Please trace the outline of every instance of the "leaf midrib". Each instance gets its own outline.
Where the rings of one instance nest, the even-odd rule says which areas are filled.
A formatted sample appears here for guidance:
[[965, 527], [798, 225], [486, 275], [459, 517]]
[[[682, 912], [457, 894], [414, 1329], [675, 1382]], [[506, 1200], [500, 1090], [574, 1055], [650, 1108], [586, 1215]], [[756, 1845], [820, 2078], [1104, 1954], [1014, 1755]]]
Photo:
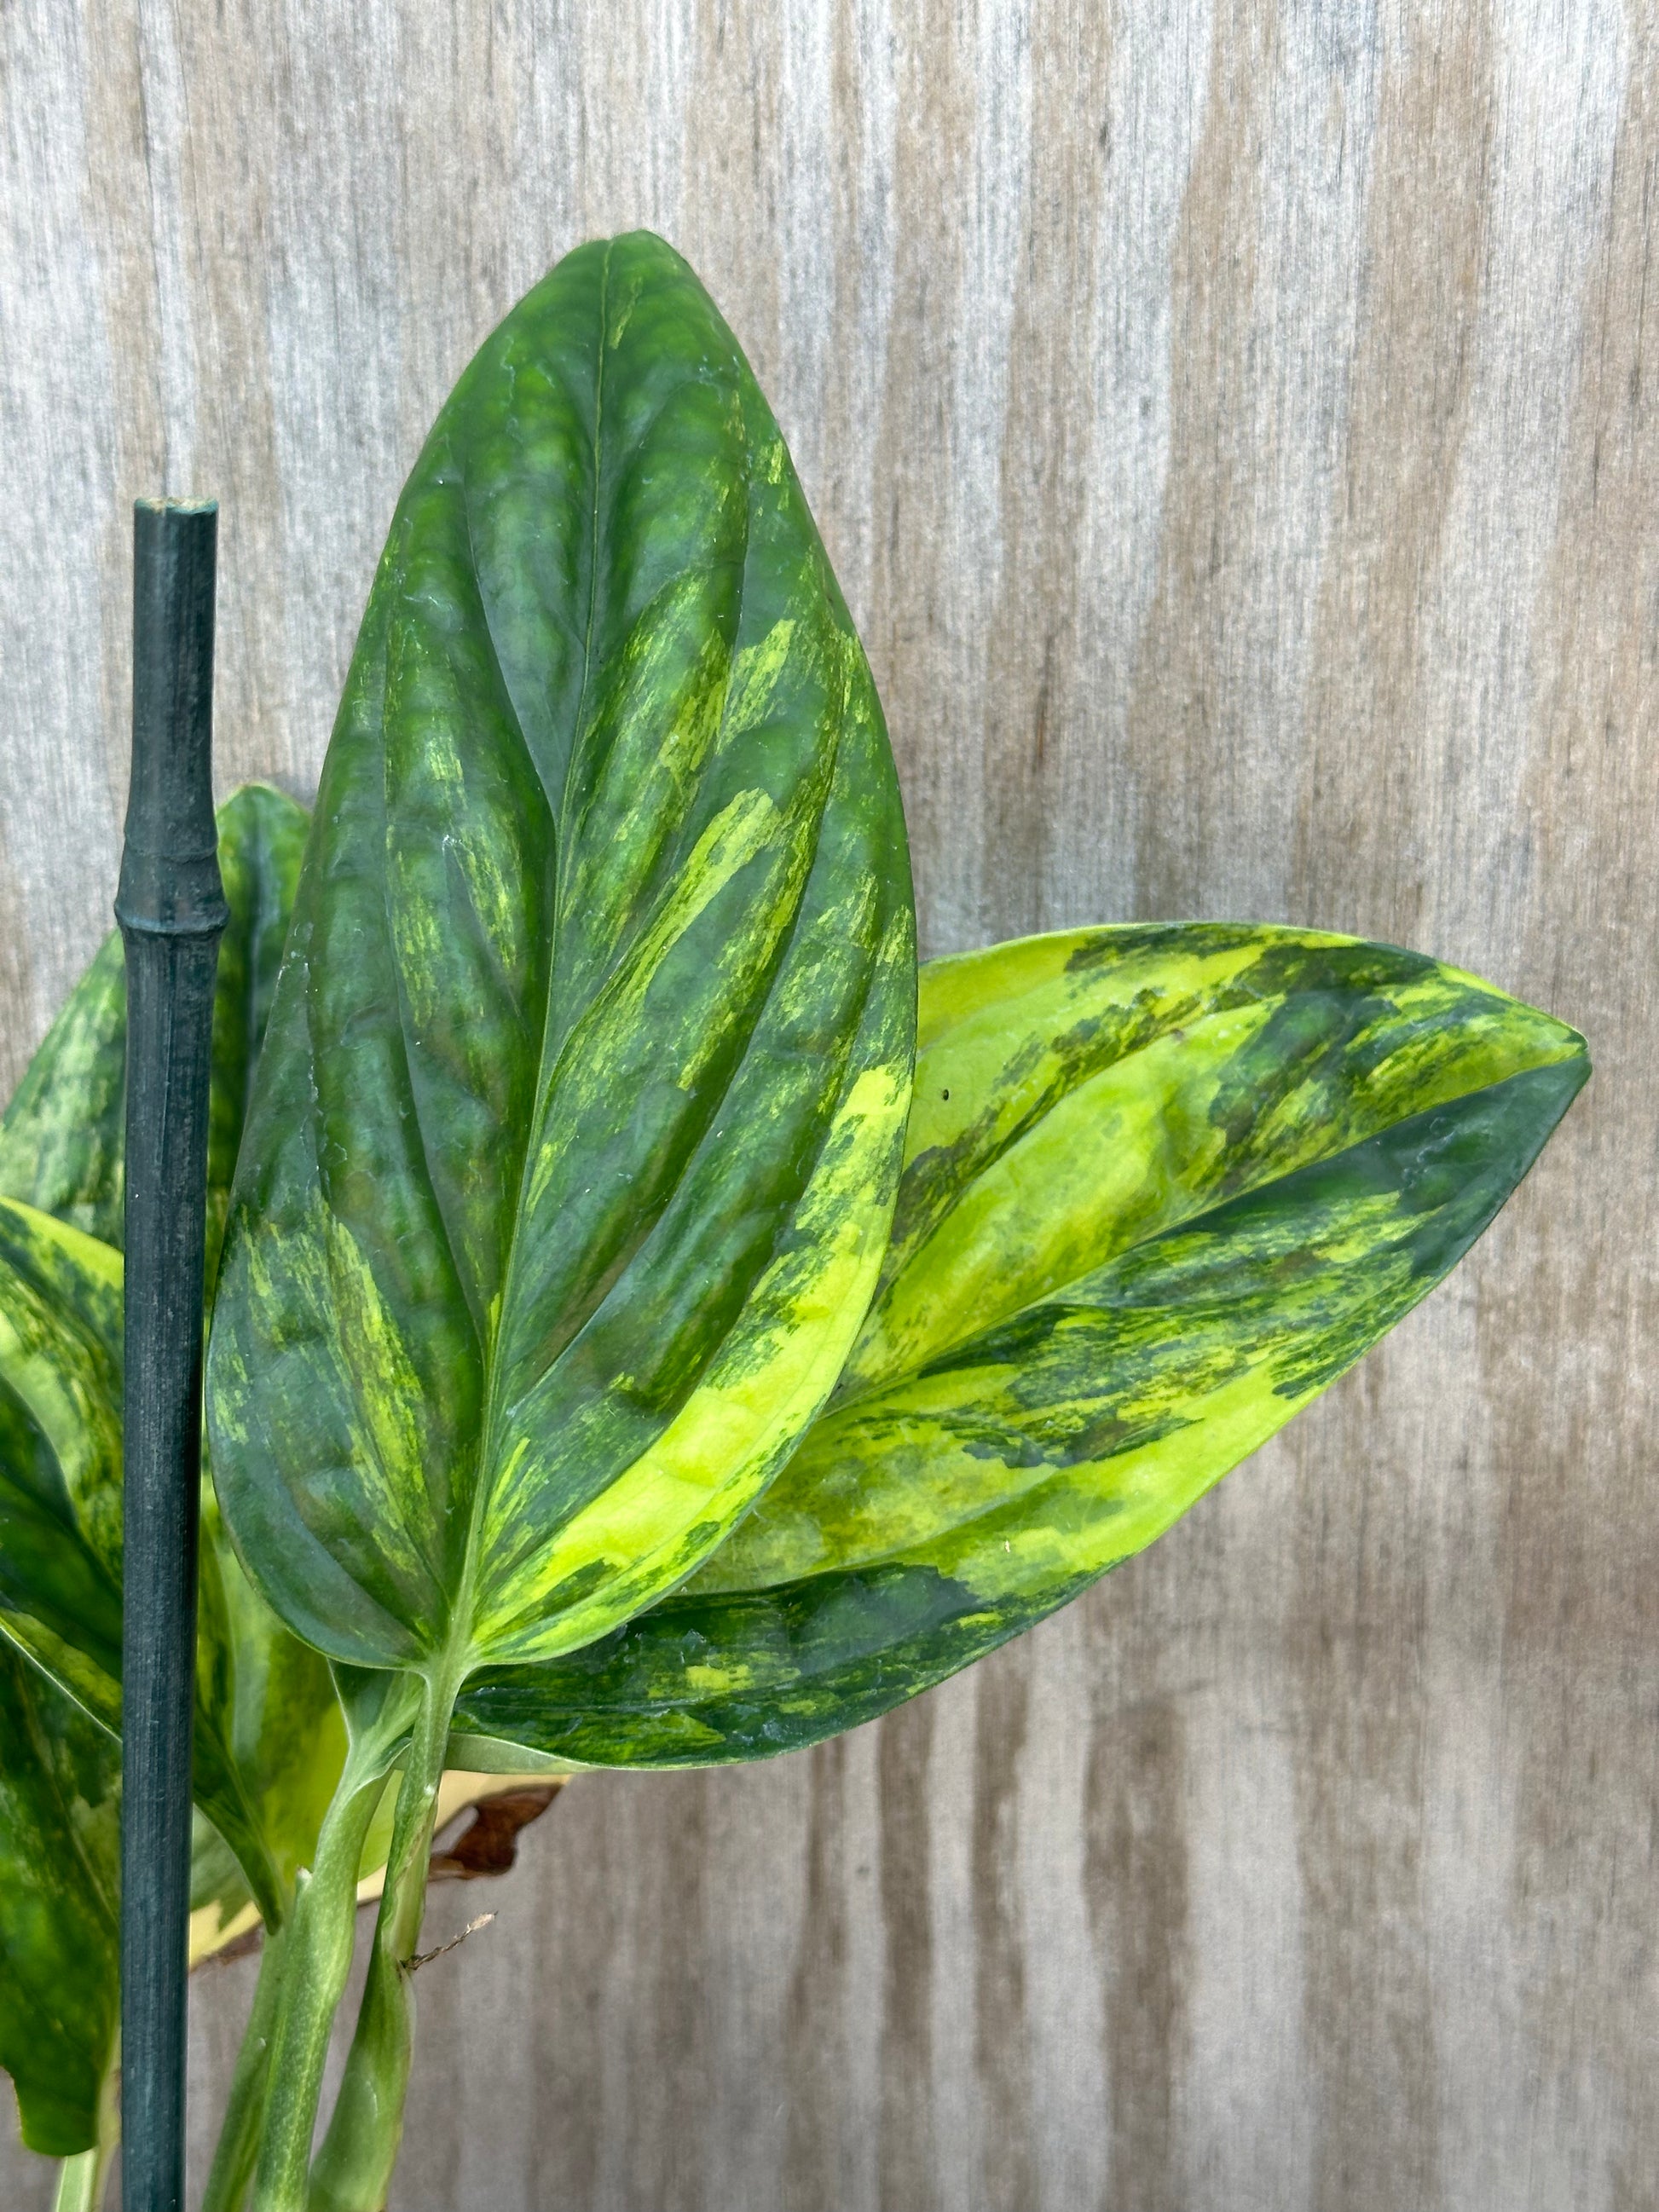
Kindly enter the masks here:
[[[484, 1528], [495, 1485], [489, 1478], [502, 1413], [498, 1352], [503, 1318], [510, 1309], [519, 1264], [519, 1235], [532, 1164], [532, 1145], [527, 1139], [521, 1159], [509, 1244], [489, 1334], [478, 1331], [483, 1372], [483, 1407], [460, 1573], [447, 1603], [443, 1637], [412, 1660], [411, 1668], [437, 1686], [460, 1683], [490, 1656], [474, 1644]], [[595, 667], [594, 640], [601, 582], [599, 554], [603, 500], [602, 448], [605, 432], [605, 379], [612, 241], [605, 241], [600, 274], [592, 442], [593, 471], [589, 524], [592, 556], [582, 646], [583, 663], [557, 811], [551, 813], [556, 846], [551, 927], [533, 1112], [538, 1114], [569, 1031], [556, 1036], [555, 975], [572, 862], [566, 837], [573, 788], [580, 763], [580, 742]], [[488, 605], [480, 588], [479, 603], [484, 629], [520, 743], [526, 744], [523, 726], [490, 627]], [[802, 919], [799, 905], [789, 922], [777, 965], [782, 967]], [[453, 1262], [454, 1241], [440, 1201], [438, 1214]], [[443, 1593], [447, 1577], [428, 1560], [434, 1584]], [[823, 809], [814, 826], [814, 848], [823, 828]], [[408, 1022], [400, 992], [400, 1022]], [[476, 557], [472, 559], [473, 577], [481, 582]], [[465, 521], [471, 552], [471, 514]], [[866, 978], [866, 998], [875, 978]]]
[[556, 810], [550, 805], [551, 830], [556, 844], [551, 924], [530, 1132], [526, 1133], [512, 1217], [512, 1232], [491, 1333], [482, 1348], [484, 1365], [483, 1409], [460, 1580], [447, 1620], [449, 1657], [465, 1673], [477, 1661], [472, 1641], [483, 1520], [493, 1486], [488, 1478], [500, 1414], [498, 1349], [502, 1320], [510, 1309], [518, 1264], [535, 1127], [546, 1085], [549, 1046], [553, 1027], [554, 988], [566, 894], [568, 855], [564, 833], [592, 673], [594, 628], [599, 595], [604, 390], [612, 240], [605, 240], [601, 260], [594, 378], [592, 495], [589, 516], [590, 566], [580, 681]]

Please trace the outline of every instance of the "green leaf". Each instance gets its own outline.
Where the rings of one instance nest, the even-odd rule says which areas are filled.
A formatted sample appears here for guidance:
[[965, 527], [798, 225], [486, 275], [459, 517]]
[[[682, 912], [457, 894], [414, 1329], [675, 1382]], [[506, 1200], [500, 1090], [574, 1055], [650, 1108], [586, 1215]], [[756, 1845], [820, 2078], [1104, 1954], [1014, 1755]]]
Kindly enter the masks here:
[[310, 821], [307, 810], [270, 786], [255, 783], [239, 787], [219, 811], [220, 860], [229, 919], [220, 945], [215, 994], [208, 1157], [208, 1275], [210, 1305], [241, 1139], [276, 985]]
[[[0, 1199], [0, 1629], [114, 1736], [120, 1732], [122, 1304], [120, 1254], [16, 1200]], [[280, 1920], [285, 1885], [254, 1802], [271, 1777], [237, 1759], [239, 1709], [244, 1754], [280, 1746], [280, 1764], [292, 1764], [295, 1734], [313, 1745], [333, 1702], [325, 1661], [296, 1647], [293, 1689], [308, 1674], [315, 1693], [307, 1704], [274, 1706], [265, 1690], [278, 1650], [295, 1642], [249, 1593], [240, 1643], [233, 1634], [225, 1591], [240, 1576], [233, 1558], [221, 1555], [210, 1528], [204, 1547], [194, 1742], [195, 1796], [237, 1856], [265, 1916]]]
[[108, 1729], [118, 1732], [120, 1666], [122, 1304], [120, 1255], [95, 1239], [14, 1200], [0, 1199], [0, 1626]]
[[444, 410], [398, 506], [331, 742], [236, 1188], [210, 1354], [210, 1412], [219, 1492], [245, 1559], [295, 1632], [344, 1662], [383, 1667], [544, 1655], [587, 1641], [682, 1577], [714, 1546], [787, 1455], [838, 1375], [867, 1303], [888, 1229], [908, 1098], [914, 1012], [913, 926], [902, 811], [875, 690], [777, 429], [735, 341], [684, 262], [639, 233], [568, 257], [489, 339]]
[[[119, 1231], [123, 1187], [125, 992], [118, 965], [111, 985], [106, 944], [48, 1034], [0, 1128], [0, 1180], [12, 1195], [0, 1198], [0, 1628], [112, 1734], [120, 1725], [122, 1297], [120, 1252], [82, 1225]], [[209, 1487], [204, 1495], [196, 1735], [196, 1796], [239, 1859], [266, 1917], [276, 1917], [308, 1852], [343, 1753], [343, 1726], [325, 1659], [295, 1639], [256, 1595], [223, 1536]], [[220, 811], [221, 861], [232, 915], [217, 974], [210, 1122], [210, 1240], [223, 1214], [307, 817], [276, 791], [254, 785], [236, 792]]]
[[766, 1756], [875, 1716], [1018, 1633], [1152, 1540], [1375, 1342], [1455, 1264], [1522, 1176], [1589, 1071], [1577, 1034], [1472, 978], [1395, 949], [1283, 929], [1209, 925], [1089, 930], [998, 947], [923, 970], [920, 1050], [903, 1182], [881, 1290], [830, 1407], [755, 1511], [685, 1590], [589, 1649], [545, 1666], [495, 1669], [471, 1686], [456, 1713], [457, 1759], [470, 1733], [585, 1764], [676, 1765]]
[[[0, 1194], [13, 1196], [120, 1250], [124, 1241], [125, 988], [124, 954], [118, 933], [112, 932], [51, 1027], [0, 1122]], [[230, 917], [220, 948], [215, 1005], [208, 1175], [210, 1261], [217, 1255], [258, 1048], [266, 1022], [308, 820], [306, 809], [268, 785], [239, 787], [218, 811], [221, 867]]]
[[[248, 1820], [283, 1900], [292, 1894], [301, 1869], [310, 1863], [322, 1819], [339, 1774], [345, 1753], [345, 1724], [327, 1662], [321, 1654], [291, 1634], [258, 1594], [228, 1542], [210, 1481], [204, 1485], [198, 1660], [199, 1708], [208, 1709]], [[264, 1917], [271, 1919], [270, 1901], [255, 1892]]]
[[24, 2142], [38, 2153], [64, 2159], [92, 2148], [99, 2139], [99, 2101], [112, 2066], [118, 2032], [118, 1755], [108, 1735], [11, 1649], [0, 1641], [0, 2062], [15, 2085]]
[[124, 1227], [124, 1188], [125, 989], [124, 951], [118, 933], [112, 931], [53, 1022], [0, 1122], [0, 1188], [119, 1249]]

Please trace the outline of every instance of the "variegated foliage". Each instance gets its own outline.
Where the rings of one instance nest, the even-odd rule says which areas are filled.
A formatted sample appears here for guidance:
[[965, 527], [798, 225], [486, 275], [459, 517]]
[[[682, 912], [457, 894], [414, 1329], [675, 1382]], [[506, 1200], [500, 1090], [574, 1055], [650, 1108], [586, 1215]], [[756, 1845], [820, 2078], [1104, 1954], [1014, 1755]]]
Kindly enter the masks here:
[[717, 1555], [675, 1596], [586, 1650], [543, 1666], [493, 1670], [464, 1693], [456, 1726], [584, 1763], [665, 1766], [754, 1758], [810, 1742], [888, 1709], [1027, 1627], [1152, 1540], [1389, 1329], [1455, 1262], [1516, 1186], [1589, 1072], [1577, 1034], [1472, 978], [1389, 947], [1284, 929], [1200, 924], [1091, 930], [1035, 939], [923, 968], [915, 1091], [897, 1215], [878, 1294], [831, 1403], [778, 1481]]
[[[125, 976], [114, 936], [98, 954], [38, 1052], [0, 1127], [0, 1630], [114, 1735], [119, 1729], [120, 1666], [123, 1124], [125, 1107]], [[227, 1923], [250, 1896], [274, 1923], [311, 1848], [341, 1759], [344, 1735], [325, 1662], [287, 1632], [256, 1595], [222, 1534], [211, 1490], [205, 1484], [194, 1759], [196, 1798], [234, 1856], [232, 1865], [205, 1833], [198, 1850], [198, 1900]], [[305, 836], [305, 810], [270, 787], [249, 787], [233, 796], [220, 814], [222, 866], [230, 911], [216, 990], [210, 1138], [210, 1237], [216, 1249]]]
[[[414, 1732], [380, 1936], [390, 2012], [403, 2006], [394, 1956], [456, 1687], [480, 1664], [574, 1649], [636, 1613], [700, 1565], [779, 1468], [831, 1391], [866, 1308], [887, 1239], [908, 1101], [915, 1018], [914, 927], [902, 808], [874, 687], [775, 422], [736, 343], [690, 269], [659, 240], [638, 234], [571, 254], [488, 340], [443, 410], [398, 505], [332, 738], [234, 1192], [209, 1360], [209, 1417], [219, 1493], [243, 1558], [289, 1626], [343, 1664], [389, 1671], [382, 1726], [362, 1699], [364, 1761]], [[261, 2202], [298, 2202], [308, 2089], [279, 2032], [273, 2094], [292, 2097], [286, 2170], [262, 2167]], [[329, 1835], [335, 1888], [313, 1884], [302, 1921], [308, 1958], [338, 1961], [342, 1890]]]
[[[260, 2212], [368, 2212], [384, 2201], [408, 2074], [408, 1973], [442, 1766], [692, 1765], [769, 1756], [877, 1715], [1019, 1632], [1145, 1546], [1373, 1343], [1447, 1272], [1516, 1187], [1589, 1071], [1576, 1034], [1474, 979], [1395, 949], [1286, 928], [1205, 923], [1079, 930], [936, 963], [916, 975], [903, 822], [875, 691], [775, 426], [732, 337], [687, 267], [640, 234], [571, 255], [506, 319], [457, 386], [403, 494], [365, 617], [295, 893], [301, 812], [268, 791], [239, 793], [222, 817], [233, 925], [220, 965], [210, 1170], [210, 1437], [197, 1770], [203, 1887], [228, 1910], [250, 1890], [274, 1928], [310, 1868], [262, 1989], [210, 2203], [224, 2212], [253, 2185]], [[119, 951], [105, 947], [0, 1123], [0, 1628], [108, 1730], [118, 1720], [122, 1018]], [[365, 1856], [389, 1863], [367, 1995], [332, 2124], [313, 2162], [314, 2107]], [[21, 1835], [56, 1769], [4, 1709]], [[82, 2010], [78, 2123], [108, 2060], [108, 1974]], [[72, 1903], [22, 1905], [61, 1949], [99, 1899], [71, 1881]], [[11, 1661], [22, 1699], [56, 1694]], [[386, 1776], [404, 1773], [389, 1838]], [[0, 1975], [17, 1945], [0, 1915]]]
[[0, 2063], [13, 2078], [25, 2141], [39, 2152], [64, 2159], [94, 2150], [100, 2133], [100, 2108], [106, 2106], [118, 2038], [118, 1750], [110, 1735], [9, 1645], [0, 1640]]
[[[87, 2168], [65, 2182], [66, 2201], [94, 2203], [115, 2131], [111, 2072], [117, 2021], [116, 1832], [120, 1688], [122, 1267], [125, 983], [118, 939], [111, 935], [48, 1033], [0, 1126], [0, 2060], [14, 2075], [27, 2140]], [[222, 1537], [211, 1492], [204, 1486], [194, 1783], [198, 1802], [191, 1948], [211, 1948], [252, 1901], [276, 1923], [310, 1850], [340, 1761], [343, 1732], [325, 1661], [287, 1632], [255, 1594]], [[236, 793], [220, 813], [222, 866], [230, 908], [215, 1005], [210, 1159], [210, 1239], [216, 1249], [252, 1074], [298, 870], [306, 813], [275, 791], [254, 787]]]
[[643, 234], [570, 255], [488, 340], [444, 410], [398, 504], [332, 740], [236, 1188], [210, 1364], [210, 1417], [221, 1497], [249, 1565], [290, 1626], [340, 1659], [368, 1666], [546, 1654], [587, 1642], [680, 1580], [712, 1550], [790, 1451], [834, 1384], [866, 1309], [887, 1236], [908, 1096], [915, 970], [903, 821], [878, 701], [775, 425], [729, 331], [679, 257]]
[[[118, 1771], [121, 1540], [121, 1279], [125, 1083], [125, 973], [112, 934], [63, 1007], [0, 1123], [0, 1984], [9, 1972], [18, 1993], [0, 2001], [0, 2061], [15, 2077], [29, 2142], [58, 2154], [93, 2148], [115, 2008], [113, 1807]], [[345, 1730], [325, 1659], [289, 1632], [258, 1595], [225, 1539], [210, 1484], [204, 1486], [194, 1784], [198, 1801], [191, 1884], [193, 1960], [246, 1925], [256, 1899], [262, 1917], [279, 1923], [300, 1869], [309, 1863], [341, 1760]], [[307, 811], [277, 792], [257, 785], [237, 791], [220, 811], [220, 860], [231, 915], [217, 974], [210, 1116], [209, 1235], [216, 1248], [306, 834]], [[368, 1827], [360, 1869], [370, 1888], [390, 1839], [390, 1805]], [[456, 1810], [487, 1783], [453, 1777], [443, 1802]], [[34, 2032], [31, 2006], [52, 2012], [54, 2036]], [[60, 1844], [44, 1856], [39, 1838], [51, 1822]]]

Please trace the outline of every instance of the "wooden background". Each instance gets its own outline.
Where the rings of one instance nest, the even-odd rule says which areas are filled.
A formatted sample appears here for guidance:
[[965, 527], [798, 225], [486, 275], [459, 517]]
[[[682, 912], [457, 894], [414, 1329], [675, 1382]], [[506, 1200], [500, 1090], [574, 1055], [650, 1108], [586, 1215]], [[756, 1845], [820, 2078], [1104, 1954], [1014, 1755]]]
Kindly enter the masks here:
[[[529, 1839], [491, 1929], [427, 1972], [400, 2212], [1633, 2212], [1658, 2204], [1659, 1486], [1655, 1480], [1659, 419], [1654, 403], [1659, 28], [1650, 0], [1448, 0], [1418, 8], [1247, 0], [8, 0], [0, 9], [0, 1077], [11, 1080], [110, 918], [126, 749], [129, 499], [164, 487], [222, 500], [219, 761], [309, 792], [394, 494], [440, 399], [483, 333], [556, 255], [589, 234], [649, 222], [694, 258], [771, 393], [877, 669], [905, 783], [928, 948], [1101, 917], [1282, 917], [1393, 938], [1474, 968], [1583, 1027], [1599, 1074], [1541, 1167], [1469, 1263], [1357, 1372], [1145, 1558], [1024, 1642], [896, 1717], [812, 1754], [733, 1776], [581, 1779]], [[193, 2128], [204, 2143], [251, 1982], [233, 1966], [197, 1990]], [[30, 2212], [50, 2185], [2, 2117], [0, 2199]], [[434, 1941], [481, 1905], [456, 1885], [434, 1904]]]

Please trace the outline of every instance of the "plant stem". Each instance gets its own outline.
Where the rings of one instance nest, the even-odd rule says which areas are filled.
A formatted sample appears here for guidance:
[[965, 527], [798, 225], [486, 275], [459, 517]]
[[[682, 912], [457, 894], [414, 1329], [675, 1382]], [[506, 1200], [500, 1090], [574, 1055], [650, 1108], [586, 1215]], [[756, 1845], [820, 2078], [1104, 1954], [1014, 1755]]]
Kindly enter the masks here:
[[100, 2212], [107, 2160], [100, 2148], [96, 2147], [62, 2160], [57, 2190], [53, 2200], [53, 2212]]
[[225, 2115], [203, 2201], [202, 2212], [240, 2212], [252, 2179], [266, 2102], [271, 2045], [281, 1996], [285, 1931], [266, 1929], [253, 2002], [237, 2058]]
[[100, 2094], [97, 2118], [98, 2139], [91, 2149], [62, 2161], [54, 2201], [54, 2212], [101, 2212], [112, 2157], [120, 2140], [119, 2060], [112, 2057]]
[[398, 1800], [366, 1988], [336, 2107], [312, 2174], [307, 2212], [381, 2212], [400, 2142], [412, 2050], [413, 2002], [410, 1966], [423, 1917], [431, 1839], [459, 1677], [445, 1673], [428, 1680]]
[[356, 1887], [362, 1843], [395, 1748], [380, 1745], [380, 1757], [363, 1754], [355, 1744], [319, 1833], [315, 1867], [299, 1889], [284, 1942], [275, 2022], [267, 2063], [264, 2128], [257, 2160], [256, 2212], [304, 2212], [307, 2168], [330, 2033], [349, 1971], [354, 1943]]

